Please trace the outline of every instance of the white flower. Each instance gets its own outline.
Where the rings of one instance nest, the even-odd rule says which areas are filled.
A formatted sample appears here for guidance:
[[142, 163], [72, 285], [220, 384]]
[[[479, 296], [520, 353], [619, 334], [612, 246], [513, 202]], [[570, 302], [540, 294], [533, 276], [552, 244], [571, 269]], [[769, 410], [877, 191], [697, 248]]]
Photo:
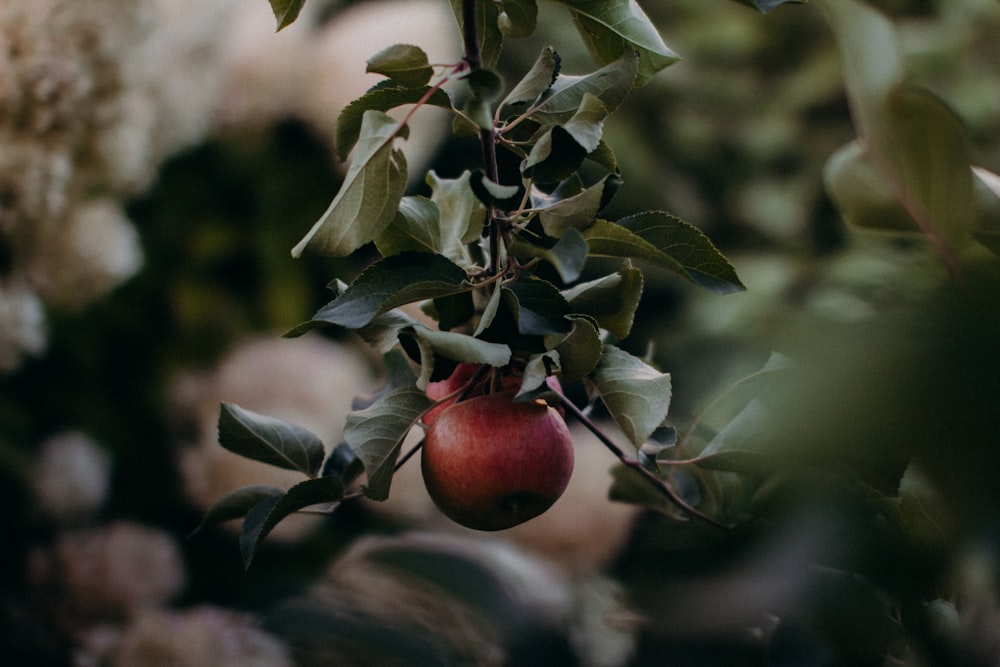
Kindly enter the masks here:
[[125, 619], [140, 609], [164, 605], [180, 593], [185, 581], [185, 573], [179, 546], [171, 535], [158, 529], [125, 521], [119, 521], [97, 528], [71, 531], [61, 534], [50, 550], [36, 552], [32, 561], [33, 580], [38, 588], [51, 591], [59, 602], [57, 611], [71, 623], [90, 624], [105, 619]]
[[18, 366], [25, 355], [38, 354], [44, 349], [47, 337], [44, 308], [36, 294], [27, 288], [25, 284], [6, 285], [0, 280], [0, 371], [10, 371]]
[[107, 495], [110, 480], [111, 466], [109, 455], [85, 434], [77, 432], [66, 432], [49, 438], [43, 445], [35, 467], [32, 484], [36, 499], [44, 512], [56, 518], [70, 518], [90, 515], [100, 507]]

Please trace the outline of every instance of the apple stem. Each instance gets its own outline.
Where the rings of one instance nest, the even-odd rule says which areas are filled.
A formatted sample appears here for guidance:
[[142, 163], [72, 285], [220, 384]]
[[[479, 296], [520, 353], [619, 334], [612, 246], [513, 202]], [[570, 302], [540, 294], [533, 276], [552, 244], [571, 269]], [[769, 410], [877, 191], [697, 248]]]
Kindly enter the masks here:
[[[484, 68], [477, 27], [477, 17], [476, 0], [462, 0], [462, 27], [464, 52], [463, 59], [472, 71]], [[484, 172], [486, 178], [495, 183], [499, 183], [499, 173], [496, 150], [497, 133], [495, 127], [489, 129], [479, 128], [479, 134]], [[486, 224], [489, 230], [489, 241], [490, 263], [487, 271], [494, 275], [502, 273], [500, 266], [501, 260], [500, 246], [503, 240], [499, 221], [493, 207], [490, 206]]]
[[586, 428], [620, 460], [622, 464], [636, 471], [649, 482], [673, 504], [691, 517], [697, 518], [711, 525], [728, 531], [731, 527], [696, 509], [679, 496], [669, 484], [644, 466], [637, 460], [630, 457], [572, 402], [562, 396], [562, 403], [570, 414]]

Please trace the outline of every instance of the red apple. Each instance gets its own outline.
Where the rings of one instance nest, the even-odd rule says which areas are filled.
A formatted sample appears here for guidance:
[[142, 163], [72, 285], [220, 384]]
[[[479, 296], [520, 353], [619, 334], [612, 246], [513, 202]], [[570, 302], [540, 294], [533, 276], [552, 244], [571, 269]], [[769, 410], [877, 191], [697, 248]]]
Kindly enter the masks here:
[[561, 496], [569, 481], [573, 467], [573, 447], [569, 430], [559, 412], [540, 401], [513, 402], [514, 390], [474, 397], [448, 406], [428, 425], [422, 453], [422, 473], [430, 496], [443, 513], [461, 525], [480, 530], [501, 530], [524, 522], [544, 512]]
[[[459, 363], [449, 377], [443, 380], [429, 383], [425, 391], [426, 395], [431, 399], [437, 401], [461, 389], [470, 382], [480, 366], [475, 364]], [[434, 407], [425, 414], [422, 419], [425, 425], [431, 424], [443, 410], [453, 404], [455, 400], [454, 398]]]

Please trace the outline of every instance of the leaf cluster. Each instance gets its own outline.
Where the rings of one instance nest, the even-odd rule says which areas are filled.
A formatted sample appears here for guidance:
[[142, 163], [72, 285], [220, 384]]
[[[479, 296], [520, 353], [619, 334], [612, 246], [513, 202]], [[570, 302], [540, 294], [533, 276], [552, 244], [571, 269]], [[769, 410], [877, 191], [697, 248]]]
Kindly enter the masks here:
[[[519, 396], [557, 401], [547, 380], [554, 375], [564, 387], [577, 382], [602, 404], [636, 452], [665, 425], [671, 397], [670, 376], [618, 346], [630, 333], [643, 290], [642, 265], [657, 266], [722, 295], [744, 289], [731, 264], [700, 230], [665, 211], [645, 211], [613, 221], [602, 214], [624, 181], [617, 156], [604, 137], [604, 125], [633, 89], [678, 59], [637, 4], [631, 1], [562, 1], [598, 67], [579, 76], [563, 73], [556, 48], [547, 45], [521, 79], [509, 87], [495, 68], [505, 39], [532, 35], [538, 13], [535, 0], [451, 0], [467, 46], [466, 57], [453, 64], [433, 65], [419, 46], [400, 44], [383, 49], [368, 60], [367, 69], [385, 78], [344, 109], [337, 121], [336, 151], [351, 162], [342, 185], [327, 209], [292, 251], [293, 256], [309, 253], [343, 257], [372, 244], [380, 257], [349, 283], [332, 282], [333, 298], [289, 336], [332, 325], [354, 331], [385, 356], [399, 372], [374, 402], [348, 416], [342, 442], [323, 463], [324, 444], [300, 428], [224, 404], [218, 431], [222, 445], [247, 457], [301, 471], [308, 479], [288, 491], [254, 486], [227, 494], [209, 513], [206, 523], [245, 516], [241, 544], [246, 564], [265, 535], [287, 513], [314, 505], [332, 505], [360, 495], [385, 500], [407, 435], [434, 404], [423, 392], [430, 380], [445, 376], [459, 362], [491, 368], [494, 378], [513, 376], [520, 386]], [[427, 195], [407, 195], [408, 165], [397, 143], [408, 139], [408, 119], [428, 104], [452, 111], [456, 133], [479, 135], [484, 167], [452, 178], [426, 173]], [[296, 15], [302, 4], [271, 2], [281, 29]], [[618, 268], [604, 275], [587, 270], [594, 257], [618, 259]], [[497, 170], [497, 150], [516, 155], [517, 169], [504, 174]]]

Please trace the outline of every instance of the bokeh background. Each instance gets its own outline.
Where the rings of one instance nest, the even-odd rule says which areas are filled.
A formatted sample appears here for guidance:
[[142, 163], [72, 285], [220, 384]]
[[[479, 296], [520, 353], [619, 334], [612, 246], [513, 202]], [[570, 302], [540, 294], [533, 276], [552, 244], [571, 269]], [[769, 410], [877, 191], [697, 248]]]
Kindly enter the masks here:
[[[215, 419], [223, 399], [303, 425], [335, 445], [353, 398], [378, 388], [379, 362], [357, 341], [335, 330], [292, 340], [280, 337], [328, 300], [327, 282], [355, 275], [371, 257], [290, 259], [289, 250], [325, 209], [345, 171], [330, 147], [337, 112], [378, 79], [363, 74], [365, 59], [394, 42], [417, 43], [438, 63], [457, 60], [460, 46], [446, 3], [433, 0], [310, 1], [300, 21], [276, 35], [268, 3], [231, 0], [21, 0], [0, 5], [0, 561], [0, 665], [95, 665], [996, 665], [1000, 659], [998, 437], [997, 271], [989, 261], [954, 279], [916, 236], [857, 231], [844, 225], [822, 187], [826, 159], [854, 137], [834, 38], [818, 9], [787, 4], [766, 15], [727, 0], [676, 0], [643, 4], [681, 60], [632, 95], [606, 128], [626, 181], [607, 216], [662, 208], [700, 227], [730, 257], [748, 290], [728, 297], [711, 295], [651, 267], [630, 347], [673, 374], [673, 418], [681, 431], [698, 419], [692, 443], [742, 440], [754, 463], [738, 473], [677, 469], [678, 488], [742, 527], [727, 532], [607, 498], [614, 458], [581, 432], [573, 486], [549, 515], [500, 535], [473, 535], [438, 517], [412, 470], [401, 474], [386, 505], [358, 503], [281, 526], [245, 573], [232, 525], [190, 536], [210, 502], [238, 484], [295, 482], [231, 457], [215, 443]], [[1000, 4], [990, 0], [876, 0], [898, 29], [911, 79], [942, 97], [963, 120], [980, 166], [1000, 172]], [[514, 82], [546, 42], [557, 46], [567, 73], [589, 71], [591, 64], [562, 7], [545, 1], [535, 37], [508, 41], [502, 72]], [[471, 164], [468, 144], [449, 137], [447, 118], [429, 112], [406, 143], [413, 174], [423, 166], [451, 178]], [[713, 401], [726, 387], [764, 367], [776, 352], [796, 370], [758, 375]]]

